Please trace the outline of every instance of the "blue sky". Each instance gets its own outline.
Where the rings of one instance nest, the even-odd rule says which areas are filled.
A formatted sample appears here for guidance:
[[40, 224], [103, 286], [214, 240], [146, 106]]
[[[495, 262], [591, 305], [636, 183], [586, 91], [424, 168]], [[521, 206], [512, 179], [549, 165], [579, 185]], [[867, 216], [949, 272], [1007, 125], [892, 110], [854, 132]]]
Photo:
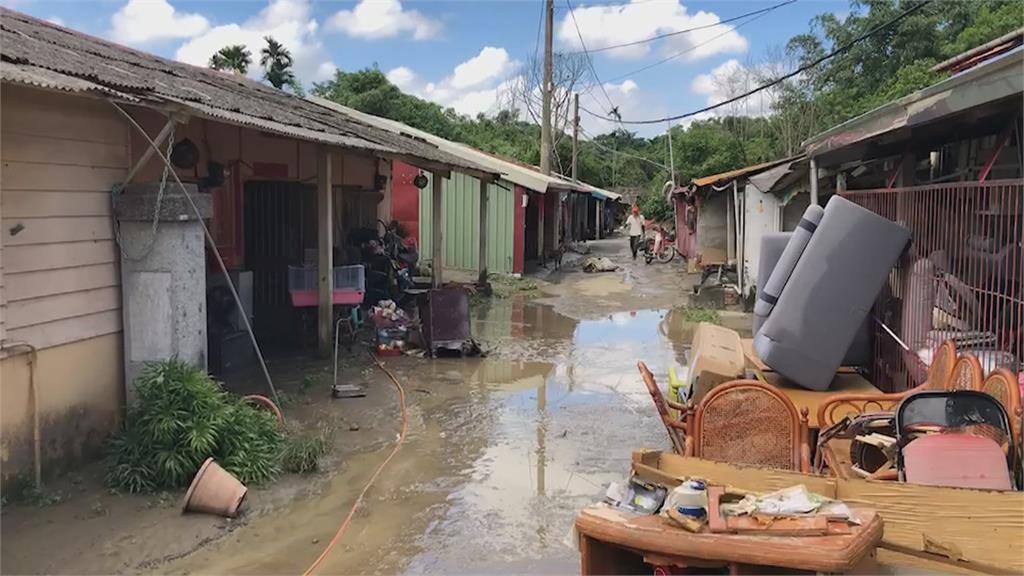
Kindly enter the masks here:
[[[9, 7], [83, 31], [168, 57], [202, 65], [219, 46], [244, 42], [257, 53], [262, 35], [272, 34], [294, 52], [297, 74], [306, 85], [329, 76], [336, 67], [348, 71], [376, 65], [404, 90], [469, 114], [492, 113], [535, 51], [543, 2], [539, 0], [363, 0], [359, 1], [263, 0], [198, 1], [192, 0], [0, 0]], [[640, 119], [688, 111], [722, 99], [739, 85], [753, 81], [743, 72], [764, 67], [767, 58], [793, 35], [806, 31], [813, 15], [823, 12], [845, 13], [846, 0], [800, 0], [752, 20], [716, 26], [635, 47], [606, 51], [593, 55], [594, 66], [609, 96], [624, 118]], [[762, 1], [625, 0], [588, 2], [573, 1], [576, 19], [588, 49], [629, 42], [676, 30], [708, 25], [782, 2], [778, 0]], [[555, 0], [555, 49], [576, 50], [580, 43], [565, 0]], [[609, 106], [603, 92], [595, 86], [580, 98], [582, 107], [607, 114]], [[614, 126], [587, 116], [583, 127], [592, 134], [607, 131]], [[766, 104], [763, 98], [732, 111], [756, 115]], [[684, 55], [643, 72], [631, 72], [680, 51]], [[665, 129], [654, 126], [640, 131], [651, 135]]]

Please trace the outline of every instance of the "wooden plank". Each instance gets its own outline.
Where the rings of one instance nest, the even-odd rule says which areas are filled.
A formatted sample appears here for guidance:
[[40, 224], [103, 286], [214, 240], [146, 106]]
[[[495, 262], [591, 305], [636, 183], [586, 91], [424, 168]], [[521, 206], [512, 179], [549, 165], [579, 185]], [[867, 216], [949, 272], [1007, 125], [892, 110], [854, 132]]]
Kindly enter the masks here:
[[59, 320], [53, 322], [17, 329], [8, 330], [7, 337], [13, 340], [20, 340], [31, 342], [38, 348], [44, 348], [78, 341], [121, 331], [121, 310], [112, 310], [94, 314]]
[[12, 330], [59, 320], [119, 309], [122, 300], [119, 287], [106, 287], [95, 289], [58, 294], [10, 303], [7, 312], [7, 327]]
[[5, 219], [68, 216], [110, 216], [112, 207], [112, 198], [109, 192], [30, 191], [5, 190], [2, 199], [2, 209]]
[[127, 144], [129, 137], [129, 125], [105, 102], [68, 95], [4, 85], [4, 104], [0, 111], [0, 122], [6, 147], [6, 138], [13, 134], [56, 136], [90, 142], [118, 144]]
[[119, 275], [115, 263], [103, 264], [21, 273], [5, 273], [7, 284], [5, 288], [8, 305], [23, 300], [58, 294], [115, 286], [119, 286]]
[[128, 150], [127, 143], [108, 143], [92, 142], [35, 134], [31, 135], [14, 133], [5, 133], [3, 137], [4, 146], [0, 150], [0, 159], [6, 161], [33, 162], [51, 164], [96, 167], [123, 168], [128, 165]]
[[318, 318], [318, 347], [322, 355], [328, 356], [332, 350], [333, 318], [333, 238], [334, 220], [332, 174], [332, 152], [327, 146], [321, 146], [317, 153], [317, 174], [318, 192], [317, 207], [319, 291]]
[[649, 453], [634, 453], [633, 469], [638, 475], [652, 479], [675, 479], [674, 486], [686, 478], [701, 478], [710, 483], [755, 492], [768, 492], [802, 484], [811, 491], [827, 497], [836, 497], [836, 480], [832, 478], [789, 471], [736, 465], [695, 458], [685, 457], [666, 452], [659, 453], [657, 465], [651, 466], [653, 456]]
[[969, 563], [973, 561], [1024, 574], [1024, 493], [989, 491], [923, 486], [891, 482], [875, 482], [852, 478], [838, 481], [838, 498], [850, 504], [864, 504], [876, 508], [886, 521], [883, 543], [923, 552], [925, 538], [944, 546], [958, 549]]
[[[108, 216], [63, 217], [20, 219], [9, 219], [5, 216], [2, 221], [2, 227], [6, 234], [4, 241], [6, 246], [11, 247], [24, 245], [69, 242], [92, 240], [111, 240], [113, 236], [113, 225], [112, 218]], [[11, 235], [8, 231], [19, 224], [22, 228], [15, 234]]]
[[817, 416], [818, 408], [832, 396], [836, 394], [882, 394], [883, 392], [857, 373], [837, 373], [830, 388], [823, 391], [808, 390], [790, 382], [775, 372], [765, 372], [764, 376], [766, 381], [780, 389], [796, 406], [798, 410], [805, 408], [809, 410], [808, 419], [808, 426], [813, 429], [818, 428]]
[[18, 246], [8, 247], [4, 256], [4, 269], [8, 274], [35, 271], [58, 269], [59, 268], [114, 263], [119, 261], [117, 246], [113, 240], [104, 240], [100, 241], [86, 241]]
[[88, 167], [8, 161], [3, 161], [3, 169], [0, 173], [0, 185], [4, 190], [11, 189], [28, 191], [39, 190], [66, 191], [88, 191], [109, 192], [115, 183], [123, 181], [127, 174], [127, 168]]

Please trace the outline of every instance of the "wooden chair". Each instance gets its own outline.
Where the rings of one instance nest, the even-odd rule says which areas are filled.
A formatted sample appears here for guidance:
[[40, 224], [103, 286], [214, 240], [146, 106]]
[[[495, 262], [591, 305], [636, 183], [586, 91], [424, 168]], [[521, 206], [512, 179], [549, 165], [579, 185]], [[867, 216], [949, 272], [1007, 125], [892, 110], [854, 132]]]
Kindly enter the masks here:
[[937, 348], [929, 367], [926, 381], [918, 386], [901, 392], [882, 394], [837, 394], [830, 397], [820, 405], [817, 414], [817, 421], [820, 429], [824, 430], [832, 426], [847, 416], [855, 416], [869, 412], [893, 412], [897, 404], [908, 395], [925, 390], [945, 390], [952, 378], [953, 368], [957, 358], [956, 346], [951, 340], [947, 340]]
[[[685, 441], [684, 432], [686, 428], [684, 421], [690, 409], [687, 405], [676, 403], [666, 399], [663, 395], [655, 380], [653, 375], [644, 362], [640, 361], [638, 367], [644, 382], [666, 429], [674, 451], [681, 455], [685, 455]], [[668, 408], [679, 410], [680, 419], [673, 418]]]
[[693, 415], [686, 418], [687, 430], [686, 443], [687, 455], [726, 462], [805, 472], [810, 472], [810, 453], [808, 437], [807, 409], [801, 414], [790, 399], [774, 387], [752, 380], [737, 380], [717, 386], [707, 394], [696, 408]]
[[1022, 402], [1018, 380], [1012, 371], [1005, 368], [998, 368], [988, 375], [982, 384], [981, 391], [991, 396], [1001, 403], [1008, 415], [1015, 446], [1020, 447], [1024, 441], [1021, 429], [1021, 420]]
[[966, 353], [959, 356], [957, 360], [954, 364], [952, 374], [945, 389], [948, 390], [969, 390], [980, 391], [982, 387], [984, 377], [982, 368], [979, 360], [972, 354]]

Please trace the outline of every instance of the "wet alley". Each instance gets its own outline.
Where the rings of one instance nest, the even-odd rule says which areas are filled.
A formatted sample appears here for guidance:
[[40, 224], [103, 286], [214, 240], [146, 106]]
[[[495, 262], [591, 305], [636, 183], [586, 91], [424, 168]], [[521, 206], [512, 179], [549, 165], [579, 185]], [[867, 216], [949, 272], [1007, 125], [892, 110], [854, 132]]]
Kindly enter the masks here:
[[[320, 568], [320, 573], [568, 573], [578, 571], [578, 554], [564, 544], [576, 510], [600, 497], [608, 483], [624, 478], [632, 449], [664, 446], [668, 443], [635, 365], [641, 359], [662, 379], [670, 366], [683, 364], [693, 328], [684, 308], [691, 284], [681, 262], [647, 265], [630, 261], [623, 238], [593, 243], [596, 253], [610, 257], [623, 268], [613, 273], [586, 275], [576, 269], [552, 276], [539, 298], [488, 299], [474, 308], [473, 333], [488, 353], [484, 359], [425, 359], [404, 357], [386, 362], [406, 388], [409, 428], [406, 443], [369, 492], [344, 537]], [[299, 573], [320, 554], [360, 490], [393, 443], [398, 429], [397, 394], [384, 377], [356, 354], [344, 377], [364, 381], [369, 389], [367, 398], [334, 400], [319, 394], [293, 408], [289, 418], [312, 422], [327, 419], [348, 425], [339, 432], [326, 470], [311, 477], [290, 477], [250, 494], [250, 512], [234, 524], [205, 517], [182, 517], [170, 506], [132, 513], [134, 497], [97, 496], [110, 510], [98, 518], [85, 512], [93, 499], [88, 492], [32, 514], [19, 507], [5, 513], [3, 564], [17, 572], [77, 572], [153, 571], [173, 573]], [[60, 551], [48, 554], [32, 537], [47, 532]], [[725, 313], [722, 321], [742, 330], [746, 318]]]

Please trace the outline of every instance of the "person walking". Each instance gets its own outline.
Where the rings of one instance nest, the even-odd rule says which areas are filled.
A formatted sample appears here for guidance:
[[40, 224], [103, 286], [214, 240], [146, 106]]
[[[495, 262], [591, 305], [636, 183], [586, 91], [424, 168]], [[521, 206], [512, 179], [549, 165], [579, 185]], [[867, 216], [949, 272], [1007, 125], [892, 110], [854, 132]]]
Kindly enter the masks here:
[[637, 260], [638, 251], [643, 240], [644, 228], [644, 217], [640, 213], [639, 207], [635, 205], [631, 208], [631, 213], [626, 221], [626, 225], [630, 239], [630, 249], [632, 254], [633, 260]]

